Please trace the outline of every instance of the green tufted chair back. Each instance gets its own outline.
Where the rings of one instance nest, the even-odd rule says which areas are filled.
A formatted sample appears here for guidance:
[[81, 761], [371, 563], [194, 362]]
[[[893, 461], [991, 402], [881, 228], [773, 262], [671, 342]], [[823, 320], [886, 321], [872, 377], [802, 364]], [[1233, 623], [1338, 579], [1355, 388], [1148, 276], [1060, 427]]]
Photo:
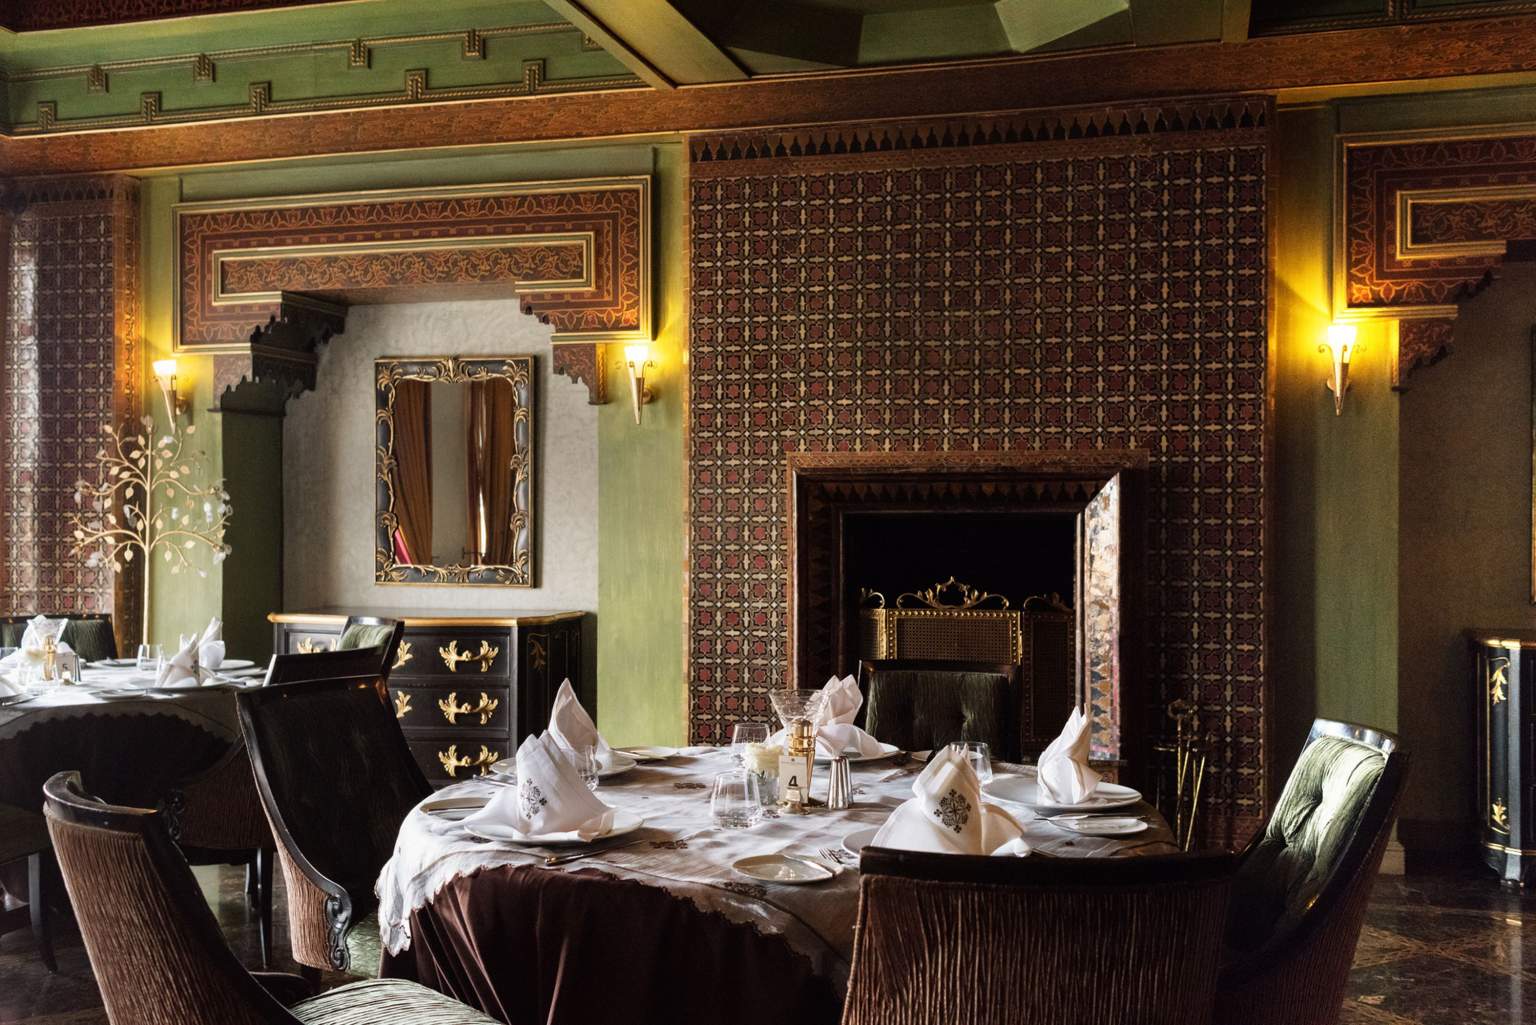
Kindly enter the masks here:
[[[110, 615], [98, 614], [55, 616], [50, 614], [48, 618], [69, 618], [60, 639], [87, 662], [117, 657], [116, 642]], [[0, 647], [16, 647], [20, 645], [29, 616], [15, 616], [0, 621]]]
[[880, 740], [906, 750], [934, 750], [957, 740], [985, 741], [995, 757], [1010, 761], [1019, 759], [1020, 733], [1016, 708], [1018, 683], [1016, 667], [1009, 665], [905, 661], [867, 662], [861, 664], [862, 686], [866, 696], [865, 729]]

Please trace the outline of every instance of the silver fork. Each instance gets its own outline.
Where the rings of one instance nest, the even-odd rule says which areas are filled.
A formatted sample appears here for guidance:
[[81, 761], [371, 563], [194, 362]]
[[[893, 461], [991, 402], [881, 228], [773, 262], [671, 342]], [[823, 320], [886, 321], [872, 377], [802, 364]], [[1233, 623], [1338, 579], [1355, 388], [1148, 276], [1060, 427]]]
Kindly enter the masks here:
[[833, 866], [835, 871], [840, 871], [846, 864], [845, 860], [848, 856], [845, 852], [830, 848], [821, 848], [818, 852], [822, 859], [828, 862]]

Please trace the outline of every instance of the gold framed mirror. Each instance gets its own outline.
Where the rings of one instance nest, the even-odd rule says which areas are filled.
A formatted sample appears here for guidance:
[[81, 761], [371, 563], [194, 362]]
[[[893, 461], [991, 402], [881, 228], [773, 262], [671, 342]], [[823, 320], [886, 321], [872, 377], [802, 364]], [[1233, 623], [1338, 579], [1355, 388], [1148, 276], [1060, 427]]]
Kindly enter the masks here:
[[376, 581], [381, 583], [534, 586], [533, 531], [534, 356], [484, 357], [393, 357], [376, 359]]

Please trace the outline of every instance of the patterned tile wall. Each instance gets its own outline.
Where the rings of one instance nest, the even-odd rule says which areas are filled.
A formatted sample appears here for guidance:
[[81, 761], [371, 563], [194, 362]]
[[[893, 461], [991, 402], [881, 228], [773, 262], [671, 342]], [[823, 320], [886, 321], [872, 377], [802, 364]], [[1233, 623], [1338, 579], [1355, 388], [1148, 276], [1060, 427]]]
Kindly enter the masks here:
[[699, 742], [719, 742], [735, 719], [768, 715], [766, 693], [786, 679], [785, 452], [799, 450], [1142, 448], [1150, 452], [1147, 540], [1148, 676], [1158, 711], [1172, 696], [1193, 696], [1215, 743], [1212, 799], [1229, 822], [1246, 824], [1263, 812], [1263, 528], [1267, 326], [1267, 134], [1262, 113], [1252, 128], [1232, 125], [1079, 140], [947, 148], [932, 141], [920, 151], [876, 146], [842, 156], [837, 142], [747, 145], [727, 139], [694, 146], [691, 188], [689, 687], [691, 736]]
[[12, 208], [6, 266], [6, 305], [0, 368], [0, 413], [5, 452], [0, 467], [4, 490], [0, 612], [115, 611], [120, 619], [133, 612], [114, 601], [114, 580], [109, 571], [87, 569], [71, 552], [66, 514], [73, 506], [74, 481], [95, 472], [102, 425], [121, 421], [138, 403], [136, 187], [126, 179], [89, 179], [16, 188], [8, 197]]

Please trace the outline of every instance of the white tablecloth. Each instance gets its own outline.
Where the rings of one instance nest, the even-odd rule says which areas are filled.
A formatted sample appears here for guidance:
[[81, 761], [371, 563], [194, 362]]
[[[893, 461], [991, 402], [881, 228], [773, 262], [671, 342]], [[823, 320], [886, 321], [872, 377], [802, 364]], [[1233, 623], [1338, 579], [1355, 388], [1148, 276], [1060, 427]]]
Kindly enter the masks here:
[[[877, 761], [853, 766], [855, 805], [845, 811], [816, 810], [802, 816], [777, 813], [746, 831], [712, 827], [709, 788], [715, 774], [735, 766], [728, 749], [690, 747], [668, 762], [647, 764], [602, 782], [597, 795], [606, 803], [644, 816], [641, 842], [593, 855], [549, 871], [592, 869], [659, 887], [706, 910], [783, 938], [819, 972], [844, 985], [851, 955], [858, 886], [857, 866], [849, 864], [832, 881], [812, 886], [765, 885], [737, 874], [730, 866], [742, 857], [784, 852], [817, 857], [821, 848], [839, 849], [845, 835], [880, 825], [895, 807], [911, 796], [911, 785], [919, 766]], [[416, 810], [402, 824], [395, 849], [378, 880], [381, 938], [394, 955], [410, 946], [409, 919], [454, 879], [497, 866], [540, 865], [549, 854], [571, 853], [571, 848], [529, 848], [479, 841], [457, 823]], [[1055, 827], [1017, 804], [1007, 806], [1025, 824], [1026, 838], [1035, 849], [1060, 856], [1104, 856], [1174, 852], [1165, 826], [1126, 840], [1093, 839]], [[495, 794], [497, 785], [483, 778], [451, 785], [435, 796]], [[825, 796], [825, 767], [818, 766], [813, 787], [817, 797]]]

